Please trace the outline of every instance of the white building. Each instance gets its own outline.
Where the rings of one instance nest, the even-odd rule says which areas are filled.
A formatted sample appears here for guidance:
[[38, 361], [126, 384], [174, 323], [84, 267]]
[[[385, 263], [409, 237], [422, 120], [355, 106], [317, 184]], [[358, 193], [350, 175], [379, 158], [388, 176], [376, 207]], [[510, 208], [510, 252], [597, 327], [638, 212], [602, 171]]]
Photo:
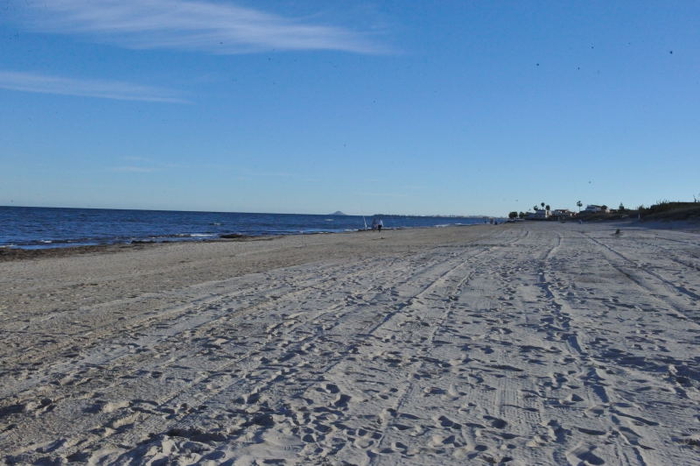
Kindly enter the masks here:
[[534, 213], [529, 211], [526, 215], [526, 219], [529, 219], [544, 220], [550, 217], [551, 213], [549, 210], [541, 209], [536, 209]]
[[552, 216], [559, 218], [569, 218], [574, 217], [575, 213], [567, 209], [556, 209], [552, 212]]
[[593, 213], [598, 213], [602, 212], [605, 213], [609, 213], [610, 211], [606, 206], [592, 205], [588, 205], [584, 211], [586, 212]]

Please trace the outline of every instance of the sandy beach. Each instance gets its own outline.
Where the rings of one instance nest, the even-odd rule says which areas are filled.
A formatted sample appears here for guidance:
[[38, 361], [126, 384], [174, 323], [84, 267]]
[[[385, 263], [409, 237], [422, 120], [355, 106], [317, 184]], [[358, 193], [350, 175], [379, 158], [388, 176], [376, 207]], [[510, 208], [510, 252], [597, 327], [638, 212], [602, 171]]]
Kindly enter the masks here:
[[569, 465], [688, 465], [700, 462], [700, 235], [690, 231], [643, 228], [632, 225], [588, 224], [547, 222], [301, 236], [243, 241], [116, 247], [79, 253], [42, 254], [0, 261], [0, 461], [9, 464], [234, 464], [441, 465], [450, 464]]

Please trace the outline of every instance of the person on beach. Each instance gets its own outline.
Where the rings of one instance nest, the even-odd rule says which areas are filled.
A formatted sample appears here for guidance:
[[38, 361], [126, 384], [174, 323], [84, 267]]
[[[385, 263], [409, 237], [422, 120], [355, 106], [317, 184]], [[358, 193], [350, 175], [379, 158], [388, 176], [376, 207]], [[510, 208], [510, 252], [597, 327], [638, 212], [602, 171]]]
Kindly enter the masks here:
[[373, 219], [372, 229], [381, 232], [381, 230], [383, 226], [383, 221], [380, 219], [377, 218]]

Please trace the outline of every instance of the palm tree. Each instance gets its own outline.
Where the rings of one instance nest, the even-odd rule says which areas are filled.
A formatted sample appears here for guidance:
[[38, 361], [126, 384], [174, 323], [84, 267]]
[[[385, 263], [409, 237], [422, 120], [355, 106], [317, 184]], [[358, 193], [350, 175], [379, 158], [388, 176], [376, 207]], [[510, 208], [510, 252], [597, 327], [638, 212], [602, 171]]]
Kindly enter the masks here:
[[582, 205], [583, 205], [581, 201], [579, 200], [576, 205], [578, 206], [579, 212], [580, 212]]

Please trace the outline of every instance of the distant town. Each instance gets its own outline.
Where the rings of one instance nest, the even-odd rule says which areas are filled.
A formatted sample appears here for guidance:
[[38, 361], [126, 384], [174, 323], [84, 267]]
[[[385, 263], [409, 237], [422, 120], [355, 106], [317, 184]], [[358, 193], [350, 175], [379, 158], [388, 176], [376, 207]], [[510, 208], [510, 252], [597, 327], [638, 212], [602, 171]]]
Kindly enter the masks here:
[[634, 219], [643, 220], [647, 219], [674, 220], [700, 219], [700, 200], [696, 199], [692, 202], [679, 202], [661, 201], [649, 207], [641, 205], [634, 209], [630, 209], [621, 204], [616, 208], [611, 208], [607, 205], [589, 204], [585, 206], [581, 201], [577, 202], [578, 211], [572, 211], [568, 209], [558, 208], [552, 209], [550, 205], [544, 202], [534, 205], [532, 211], [524, 212], [511, 211], [508, 215], [510, 221], [530, 220], [549, 221], [565, 221], [573, 219], [586, 220], [611, 220]]

